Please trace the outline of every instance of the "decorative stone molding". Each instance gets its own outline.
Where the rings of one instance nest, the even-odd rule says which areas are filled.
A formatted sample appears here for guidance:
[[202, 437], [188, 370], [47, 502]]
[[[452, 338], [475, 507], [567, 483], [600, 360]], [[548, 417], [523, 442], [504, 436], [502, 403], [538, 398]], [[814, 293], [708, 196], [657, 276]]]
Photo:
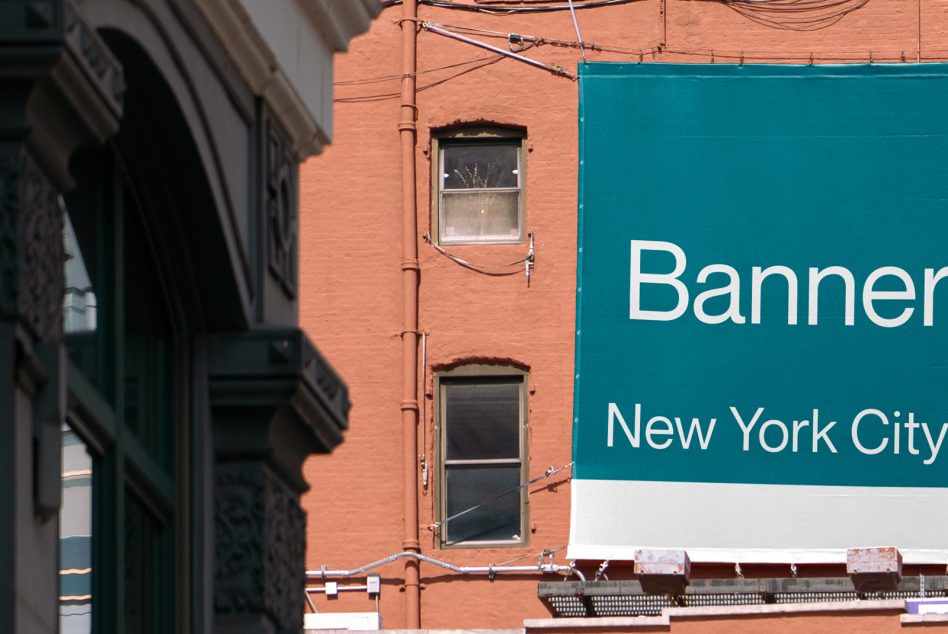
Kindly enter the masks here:
[[65, 402], [64, 351], [60, 343], [62, 338], [62, 310], [65, 280], [64, 276], [63, 211], [59, 204], [57, 192], [31, 156], [19, 146], [10, 144], [0, 156], [0, 316], [18, 324], [13, 365], [15, 381], [31, 399], [33, 416], [34, 463], [31, 475], [34, 511], [43, 522], [52, 519], [58, 511], [61, 500], [61, 429]]
[[59, 27], [61, 23], [61, 2], [53, 0], [5, 0], [3, 8], [3, 18], [0, 22], [0, 37], [5, 41], [27, 39], [34, 41], [45, 37], [53, 40], [58, 39]]
[[263, 474], [260, 468], [242, 468], [237, 467], [219, 468], [215, 480], [214, 510], [215, 526], [215, 608], [218, 613], [240, 613], [263, 610], [264, 562], [263, 526], [264, 522]]
[[64, 269], [65, 257], [63, 239], [63, 211], [58, 202], [58, 194], [33, 161], [24, 154], [20, 196], [23, 230], [20, 243], [23, 250], [20, 307], [21, 314], [40, 339], [46, 341], [59, 341], [62, 336], [62, 299], [64, 295]]
[[215, 486], [215, 610], [219, 616], [238, 616], [265, 612], [281, 632], [298, 632], [302, 621], [305, 574], [305, 515], [299, 505], [298, 497], [290, 492], [265, 466], [254, 462], [238, 462], [219, 466]]
[[[346, 429], [349, 407], [348, 388], [300, 329], [263, 329], [242, 333], [213, 335], [209, 340], [208, 377], [212, 411], [215, 418], [215, 429], [223, 431], [215, 440], [218, 456], [270, 455], [275, 468], [284, 473], [304, 490], [306, 486], [299, 472], [303, 459], [313, 452], [328, 452], [342, 440], [342, 432]], [[276, 425], [287, 433], [281, 435], [267, 432]], [[255, 444], [263, 436], [266, 444]]]
[[0, 283], [0, 310], [5, 317], [22, 321], [39, 341], [59, 342], [62, 335], [62, 301], [64, 286], [63, 212], [58, 203], [58, 193], [26, 151], [13, 151], [0, 158]]
[[68, 167], [73, 150], [88, 140], [102, 142], [117, 131], [122, 112], [123, 70], [96, 32], [84, 22], [71, 0], [53, 0], [37, 1], [10, 0], [0, 4], [0, 35], [4, 42], [18, 44], [0, 48], [0, 98], [7, 106], [4, 119], [0, 121], [0, 137], [24, 141], [33, 158], [57, 190], [66, 191], [73, 186]]
[[121, 66], [95, 31], [81, 19], [77, 10], [73, 3], [67, 0], [64, 5], [65, 13], [65, 40], [67, 47], [85, 74], [95, 87], [112, 112], [117, 116], [122, 112], [122, 98], [124, 90], [123, 70]]
[[300, 506], [298, 497], [290, 494], [286, 487], [271, 476], [266, 481], [264, 500], [265, 517], [264, 542], [267, 546], [265, 554], [265, 576], [267, 580], [265, 585], [264, 604], [280, 626], [289, 631], [298, 631], [304, 607], [306, 533], [306, 515]]
[[299, 495], [308, 488], [302, 476], [302, 462], [309, 453], [328, 451], [341, 441], [349, 406], [346, 387], [299, 329], [278, 329], [214, 335], [208, 338], [208, 382], [213, 425], [215, 460], [215, 609], [220, 630], [246, 625], [248, 631], [273, 631], [260, 624], [269, 620], [281, 632], [298, 632], [302, 622], [305, 576], [305, 515], [299, 505]]
[[0, 99], [5, 105], [0, 134], [7, 142], [0, 151], [0, 315], [20, 320], [37, 340], [58, 342], [62, 334], [62, 302], [64, 282], [63, 211], [58, 202], [58, 195], [72, 184], [67, 168], [74, 149], [91, 138], [100, 141], [117, 131], [122, 109], [122, 69], [97, 34], [81, 20], [72, 0], [7, 0], [0, 11], [0, 34], [4, 42], [18, 45], [0, 47]]
[[5, 317], [15, 317], [19, 311], [17, 297], [19, 282], [19, 228], [19, 181], [21, 166], [20, 153], [15, 150], [0, 156], [0, 313]]
[[289, 140], [274, 120], [268, 118], [266, 122], [265, 145], [266, 185], [265, 206], [268, 261], [270, 272], [277, 279], [288, 298], [295, 299], [297, 291], [298, 241], [298, 226], [297, 165]]

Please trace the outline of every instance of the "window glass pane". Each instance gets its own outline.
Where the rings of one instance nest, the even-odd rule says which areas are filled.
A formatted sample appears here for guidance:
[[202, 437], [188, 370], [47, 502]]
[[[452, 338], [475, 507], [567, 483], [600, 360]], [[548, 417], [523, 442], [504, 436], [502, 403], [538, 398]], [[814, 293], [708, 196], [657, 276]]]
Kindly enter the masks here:
[[87, 447], [68, 425], [64, 425], [62, 440], [62, 506], [60, 516], [60, 598], [60, 631], [64, 634], [84, 634], [92, 631], [92, 519], [93, 465], [92, 458]]
[[171, 473], [172, 452], [174, 424], [172, 418], [173, 391], [172, 370], [168, 353], [169, 344], [129, 332], [125, 341], [124, 410], [125, 426], [132, 431], [144, 449], [157, 459], [158, 463], [167, 473]]
[[97, 302], [89, 272], [70, 218], [68, 212], [64, 218], [65, 282], [64, 313], [64, 332], [70, 334], [95, 332], [97, 325]]
[[465, 144], [443, 144], [443, 189], [494, 188], [511, 188], [519, 186], [519, 152], [520, 144], [518, 139], [517, 144], [495, 144], [487, 145]]
[[63, 196], [65, 265], [64, 324], [66, 346], [70, 359], [95, 388], [107, 403], [115, 406], [116, 398], [113, 356], [114, 351], [115, 303], [114, 210], [118, 203], [113, 190], [110, 163], [103, 150], [89, 146], [78, 154], [72, 165], [78, 186]]
[[[88, 239], [84, 250], [80, 243], [80, 238], [70, 213], [64, 213], [64, 242], [65, 260], [64, 267], [65, 289], [63, 301], [63, 329], [66, 336], [66, 345], [70, 359], [78, 366], [94, 385], [101, 388], [105, 378], [100, 372], [99, 325], [99, 301], [95, 292], [91, 268], [92, 260], [86, 259], [94, 256], [94, 239]], [[90, 238], [90, 231], [86, 231], [86, 238]]]
[[515, 382], [444, 383], [445, 410], [446, 460], [453, 460], [520, 459], [520, 402], [521, 384], [519, 380]]
[[125, 559], [124, 563], [125, 589], [125, 599], [124, 610], [126, 631], [142, 634], [168, 631], [173, 614], [174, 596], [171, 586], [169, 572], [174, 560], [174, 552], [164, 525], [132, 493], [127, 492], [125, 498]]
[[484, 505], [448, 521], [446, 527], [447, 543], [467, 541], [508, 541], [521, 539], [520, 512], [521, 506], [520, 465], [490, 467], [450, 466], [446, 467], [447, 514], [448, 518], [479, 505]]
[[124, 291], [125, 305], [125, 330], [124, 418], [127, 428], [131, 430], [141, 444], [167, 472], [171, 471], [175, 427], [173, 405], [175, 400], [173, 367], [172, 320], [163, 290], [164, 286], [149, 245], [141, 212], [133, 202], [135, 198], [129, 191], [126, 196], [124, 259], [126, 267]]
[[467, 192], [442, 192], [440, 225], [441, 241], [445, 243], [475, 241], [515, 241], [520, 239], [520, 191], [501, 191], [495, 192], [483, 191]]

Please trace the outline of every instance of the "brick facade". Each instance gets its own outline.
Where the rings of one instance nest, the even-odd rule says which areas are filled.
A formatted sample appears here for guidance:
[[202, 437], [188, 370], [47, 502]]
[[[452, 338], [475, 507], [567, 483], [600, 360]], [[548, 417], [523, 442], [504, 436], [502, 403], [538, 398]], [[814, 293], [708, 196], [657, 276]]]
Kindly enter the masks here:
[[[458, 565], [532, 564], [542, 550], [565, 547], [569, 530], [569, 470], [529, 488], [528, 535], [524, 547], [440, 549], [435, 536], [434, 372], [465, 362], [506, 362], [529, 370], [529, 473], [531, 478], [570, 461], [575, 303], [577, 166], [577, 86], [574, 81], [423, 30], [418, 33], [417, 201], [420, 266], [419, 324], [427, 338], [419, 444], [431, 474], [426, 488], [418, 477], [422, 552]], [[400, 8], [386, 9], [368, 33], [354, 40], [349, 52], [336, 58], [335, 142], [323, 155], [304, 164], [301, 175], [300, 321], [349, 383], [353, 404], [346, 442], [330, 456], [313, 457], [306, 466], [312, 487], [303, 504], [321, 512], [309, 515], [307, 567], [353, 568], [402, 550], [402, 439], [400, 406], [402, 280], [400, 267], [402, 226], [399, 134]], [[948, 0], [873, 0], [821, 30], [793, 30], [762, 24], [719, 2], [646, 0], [576, 12], [589, 61], [733, 63], [842, 63], [940, 61], [948, 60]], [[528, 287], [523, 268], [503, 266], [527, 255], [528, 243], [448, 247], [458, 257], [510, 275], [491, 277], [458, 265], [423, 241], [432, 224], [430, 134], [451, 125], [479, 122], [522, 127], [526, 132], [525, 230], [535, 232], [536, 263]], [[422, 564], [421, 610], [423, 627], [521, 627], [525, 619], [547, 618], [549, 614], [537, 597], [537, 582], [557, 577], [538, 574], [465, 578]], [[569, 12], [493, 15], [421, 5], [418, 16], [457, 32], [462, 27], [575, 43], [577, 35]], [[406, 621], [402, 565], [395, 562], [377, 570], [382, 576], [381, 610], [385, 627], [403, 627]], [[572, 71], [581, 57], [579, 47], [546, 43], [521, 52], [534, 59]], [[317, 595], [319, 611], [375, 611], [365, 592], [352, 592], [330, 603]], [[853, 628], [899, 628], [897, 616], [859, 616]], [[485, 32], [466, 32], [467, 36], [507, 49], [508, 38]], [[697, 568], [697, 576], [732, 576], [731, 566]], [[789, 571], [764, 568], [744, 574], [789, 576]], [[843, 575], [845, 570], [829, 567], [809, 573]], [[682, 179], [702, 164], [680, 165]], [[829, 628], [833, 617], [810, 626]], [[599, 562], [589, 562], [590, 579]], [[564, 564], [565, 549], [554, 554]], [[362, 583], [360, 576], [340, 583]]]

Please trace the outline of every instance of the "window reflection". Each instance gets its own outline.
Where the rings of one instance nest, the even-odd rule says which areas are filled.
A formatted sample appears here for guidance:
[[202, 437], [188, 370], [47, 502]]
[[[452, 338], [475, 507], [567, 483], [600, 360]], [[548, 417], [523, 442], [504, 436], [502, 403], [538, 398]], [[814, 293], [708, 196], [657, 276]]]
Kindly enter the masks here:
[[521, 440], [524, 424], [523, 377], [488, 376], [445, 377], [440, 380], [442, 427], [442, 511], [445, 515], [442, 539], [445, 544], [498, 542], [503, 543], [522, 543], [523, 507], [523, 444]]
[[62, 634], [84, 634], [92, 632], [92, 520], [93, 462], [88, 447], [72, 430], [68, 425], [64, 425], [62, 437], [62, 506], [60, 518], [60, 589], [59, 593], [60, 617], [60, 630]]
[[[63, 202], [64, 220], [63, 234], [65, 257], [64, 269], [65, 289], [63, 300], [63, 328], [66, 335], [66, 346], [70, 360], [110, 402], [112, 391], [109, 387], [109, 377], [102, 372], [104, 351], [99, 314], [99, 298], [96, 293], [94, 280], [95, 268], [95, 253], [94, 242], [89, 240], [89, 227], [83, 227], [82, 216], [68, 213]], [[85, 253], [79, 243], [86, 246]]]
[[97, 304], [92, 282], [75, 233], [69, 214], [67, 212], [64, 216], [64, 243], [66, 259], [65, 266], [65, 275], [66, 285], [64, 301], [64, 332], [72, 334], [95, 332], [97, 324], [97, 316], [96, 312]]
[[447, 138], [440, 142], [439, 215], [439, 240], [444, 243], [468, 243], [519, 242], [522, 238], [522, 219], [521, 198], [523, 181], [520, 160], [523, 138], [518, 136], [481, 143], [474, 143]]

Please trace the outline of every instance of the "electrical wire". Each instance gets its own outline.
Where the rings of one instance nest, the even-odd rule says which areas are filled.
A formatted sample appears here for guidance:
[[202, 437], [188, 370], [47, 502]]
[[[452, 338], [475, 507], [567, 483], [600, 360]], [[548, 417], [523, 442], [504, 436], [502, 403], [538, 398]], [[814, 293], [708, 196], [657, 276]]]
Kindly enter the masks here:
[[[480, 61], [476, 65], [444, 78], [415, 88], [417, 93], [436, 87], [461, 76], [479, 69], [496, 63], [507, 57], [525, 60], [529, 59], [512, 53], [508, 53], [490, 45], [484, 45], [479, 43], [479, 45], [495, 51], [499, 51], [497, 55], [492, 55], [445, 66], [433, 70], [441, 70], [459, 67]], [[401, 95], [400, 91], [350, 97], [339, 97], [334, 99], [334, 103], [366, 103], [398, 99]], [[572, 74], [557, 67], [550, 67], [534, 60], [529, 61], [534, 64], [554, 73], [573, 78]], [[357, 82], [374, 83], [394, 78], [401, 80], [402, 76], [387, 76], [378, 78], [371, 78], [367, 80], [352, 80], [351, 85], [356, 85]], [[421, 22], [422, 27], [432, 32], [439, 32], [453, 36], [451, 32], [436, 28], [440, 25]], [[532, 42], [524, 44], [519, 50], [520, 52], [538, 45]]]
[[[422, 92], [443, 84], [451, 80], [462, 76], [466, 74], [493, 64], [505, 59], [504, 55], [488, 56], [485, 61], [477, 65], [436, 81], [417, 87], [415, 92]], [[382, 101], [400, 98], [401, 92], [391, 92], [378, 94], [335, 98], [333, 102], [340, 103], [361, 103]]]
[[427, 458], [428, 451], [427, 416], [427, 400], [426, 396], [427, 384], [427, 344], [429, 332], [425, 330], [421, 331], [421, 367], [420, 369], [421, 379], [420, 383], [421, 387], [421, 407], [422, 447], [419, 455], [422, 471], [422, 485], [423, 495], [427, 495], [429, 479], [429, 470]]
[[[694, 49], [680, 49], [664, 48], [654, 45], [647, 48], [635, 49], [585, 41], [586, 48], [591, 51], [629, 56], [643, 62], [646, 55], [662, 54], [668, 56], [702, 57], [709, 58], [713, 63], [717, 58], [736, 61], [822, 63], [870, 61], [908, 63], [906, 51], [839, 52], [827, 51], [804, 53], [742, 50]], [[519, 51], [548, 44], [554, 46], [578, 48], [579, 42], [532, 35], [525, 35], [458, 25], [440, 25], [464, 33], [506, 39], [512, 43], [521, 42], [523, 47]], [[500, 61], [504, 56], [496, 55], [475, 58], [449, 65], [422, 70], [418, 74], [435, 72], [473, 64], [477, 65], [451, 76], [417, 87], [419, 92], [435, 87], [467, 73]], [[724, 4], [758, 9], [763, 5], [783, 4], [788, 12], [802, 11], [826, 5], [818, 0], [724, 0]], [[400, 92], [385, 93], [335, 98], [336, 103], [363, 103], [389, 100], [400, 98]], [[925, 55], [918, 55], [914, 62], [944, 61], [948, 54], [947, 50], [928, 50]], [[392, 75], [336, 83], [339, 85], [355, 85], [375, 83], [402, 78], [396, 75]], [[844, 12], [851, 12], [864, 5], [868, 0], [840, 0], [837, 4], [853, 3]], [[808, 23], [798, 23], [795, 28], [803, 28]], [[832, 19], [841, 19], [845, 13]], [[782, 28], [792, 28], [788, 25]]]
[[[665, 54], [698, 57], [710, 57], [712, 64], [717, 58], [740, 61], [775, 61], [779, 62], [796, 61], [805, 63], [858, 61], [862, 60], [908, 62], [905, 52], [873, 52], [865, 54], [848, 51], [839, 53], [825, 52], [804, 54], [761, 51], [682, 50], [653, 45], [647, 48], [633, 49], [606, 44], [565, 40], [442, 23], [441, 27], [452, 29], [457, 33], [477, 34], [482, 37], [506, 39], [512, 52], [517, 52], [547, 44], [560, 47], [583, 48], [593, 51], [638, 57], [638, 62], [644, 62], [645, 55]], [[711, 0], [720, 2], [747, 18], [770, 27], [792, 30], [813, 30], [826, 28], [866, 4], [869, 0]], [[417, 75], [474, 64], [478, 65], [450, 77], [419, 87], [418, 91], [429, 89], [471, 71], [499, 61], [499, 57], [486, 56], [420, 71]], [[391, 92], [378, 94], [336, 98], [337, 103], [360, 103], [397, 99], [401, 93]], [[402, 78], [396, 74], [366, 79], [337, 82], [336, 85], [356, 85], [382, 82]], [[929, 51], [924, 57], [919, 53], [916, 62], [941, 60], [943, 51]], [[520, 49], [513, 50], [514, 43], [520, 43]], [[576, 5], [578, 9], [587, 5]]]
[[[443, 28], [450, 29], [458, 33], [474, 35], [487, 38], [503, 39], [512, 44], [518, 42], [536, 47], [547, 45], [568, 48], [579, 48], [581, 43], [575, 40], [565, 40], [549, 37], [493, 30], [461, 25], [440, 23]], [[643, 49], [634, 49], [624, 48], [613, 45], [604, 45], [597, 43], [583, 40], [582, 44], [587, 50], [599, 52], [611, 52], [619, 54], [637, 55], [651, 54], [661, 52], [661, 48], [656, 45]]]
[[506, 496], [537, 483], [543, 480], [558, 474], [567, 469], [573, 468], [573, 461], [560, 467], [551, 467], [542, 474], [518, 486], [497, 495], [478, 504], [463, 510], [444, 519], [433, 523], [428, 527], [434, 530], [438, 530], [444, 525], [453, 520], [463, 516]]
[[476, 70], [498, 63], [506, 58], [502, 55], [498, 55], [478, 65], [460, 72], [448, 77], [426, 84], [417, 89], [417, 92], [422, 92], [441, 85], [451, 80]]
[[[429, 232], [425, 234], [424, 238], [425, 242], [432, 246], [436, 251], [460, 265], [476, 272], [491, 276], [508, 276], [518, 274], [520, 270], [516, 270], [506, 271], [474, 263], [459, 257], [453, 254], [434, 242]], [[502, 268], [516, 267], [522, 264], [533, 262], [535, 255], [531, 252], [525, 257], [503, 265], [498, 265]]]
[[[767, 62], [812, 64], [825, 63], [856, 63], [860, 62], [913, 63], [942, 62], [948, 60], [948, 49], [930, 49], [915, 59], [914, 51], [910, 61], [907, 51], [816, 51], [807, 53], [741, 50], [660, 48], [656, 46], [640, 49], [633, 49], [587, 43], [587, 49], [637, 58], [639, 62], [643, 62], [645, 57], [655, 55], [709, 58], [712, 63], [717, 59], [741, 62]], [[362, 96], [337, 98], [333, 100], [338, 103], [358, 103], [382, 101], [399, 98], [400, 93], [384, 93]], [[468, 72], [501, 61], [504, 57], [499, 55], [486, 58], [487, 62], [466, 71], [420, 87], [418, 91], [427, 90]], [[538, 37], [535, 46], [546, 43], [558, 44]], [[562, 45], [577, 45], [573, 42]]]
[[[441, 26], [460, 33], [476, 35], [487, 38], [504, 39], [512, 44], [516, 42], [528, 43], [535, 47], [546, 45], [568, 48], [580, 48], [580, 42], [573, 40], [565, 40], [543, 36], [531, 35], [486, 29], [468, 26], [442, 23]], [[609, 52], [636, 56], [661, 52], [661, 48], [656, 45], [647, 48], [631, 49], [608, 44], [604, 45], [594, 42], [583, 40], [582, 44], [588, 51], [603, 52]]]
[[[534, 13], [546, 13], [571, 10], [569, 5], [531, 6], [503, 7], [468, 4], [449, 0], [418, 0], [418, 4], [442, 8], [469, 11], [495, 15], [508, 15]], [[591, 0], [574, 5], [576, 10], [597, 8], [620, 5], [644, 1], [642, 0]], [[401, 4], [402, 0], [385, 0], [382, 4], [383, 9]]]
[[559, 565], [551, 562], [538, 564], [533, 566], [500, 566], [492, 563], [485, 566], [460, 566], [436, 559], [417, 552], [403, 551], [350, 570], [328, 570], [326, 566], [322, 566], [319, 570], [309, 570], [305, 571], [307, 578], [324, 580], [328, 577], [353, 577], [382, 566], [403, 559], [413, 559], [419, 562], [424, 562], [460, 574], [486, 574], [492, 579], [499, 573], [508, 573], [519, 574], [537, 572], [552, 574], [574, 575], [582, 582], [586, 581], [585, 577], [581, 571], [575, 568], [572, 561], [567, 565]]
[[[520, 52], [528, 48], [527, 44], [533, 47], [545, 45], [550, 45], [556, 47], [579, 48], [581, 43], [575, 40], [562, 40], [554, 38], [543, 37], [510, 32], [499, 31], [462, 25], [446, 24], [441, 23], [440, 26], [446, 29], [450, 29], [457, 33], [473, 35], [488, 38], [502, 39], [508, 41], [508, 47], [514, 52]], [[585, 41], [582, 43], [588, 50], [604, 50], [593, 43]], [[513, 50], [514, 44], [519, 44], [520, 48]]]
[[863, 7], [869, 0], [720, 0], [727, 6], [744, 17], [764, 26], [783, 30], [808, 31], [825, 29], [835, 24], [845, 16]]
[[[473, 58], [468, 60], [447, 65], [420, 70], [413, 74], [416, 77], [426, 74], [459, 67], [466, 65], [493, 59], [497, 56], [490, 55]], [[402, 75], [387, 75], [370, 78], [355, 80], [347, 80], [334, 82], [334, 86], [359, 85], [399, 80], [403, 79]]]
[[567, 546], [557, 546], [549, 549], [545, 549], [536, 554], [530, 553], [514, 558], [495, 565], [500, 566], [505, 566], [536, 556], [540, 562], [543, 558], [548, 557], [552, 558], [555, 553], [564, 550]]
[[[784, 30], [807, 31], [828, 28], [850, 13], [864, 6], [869, 0], [713, 0], [720, 2], [746, 18], [767, 27]], [[598, 8], [639, 2], [644, 0], [592, 0], [579, 4], [570, 0], [564, 5], [526, 6], [504, 7], [492, 5], [462, 3], [454, 0], [418, 0], [419, 4], [442, 8], [469, 11], [492, 15], [508, 15], [570, 11], [575, 15], [575, 10]], [[400, 4], [402, 0], [385, 0], [383, 8]]]
[[[436, 23], [422, 21], [419, 26], [426, 31], [452, 39], [480, 48], [492, 51], [534, 67], [547, 71], [557, 76], [564, 77], [575, 81], [577, 76], [557, 65], [549, 64], [521, 55], [510, 50], [505, 50], [493, 45], [451, 31]], [[525, 50], [521, 47], [520, 51]]]
[[481, 28], [464, 25], [438, 23], [441, 27], [452, 30], [458, 33], [503, 39], [509, 42], [520, 41], [528, 41], [535, 44], [545, 43], [548, 41], [543, 38], [537, 38], [533, 36]]

